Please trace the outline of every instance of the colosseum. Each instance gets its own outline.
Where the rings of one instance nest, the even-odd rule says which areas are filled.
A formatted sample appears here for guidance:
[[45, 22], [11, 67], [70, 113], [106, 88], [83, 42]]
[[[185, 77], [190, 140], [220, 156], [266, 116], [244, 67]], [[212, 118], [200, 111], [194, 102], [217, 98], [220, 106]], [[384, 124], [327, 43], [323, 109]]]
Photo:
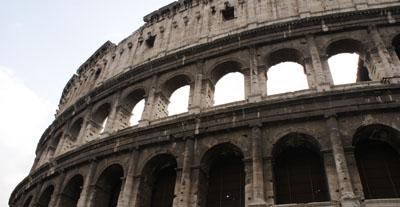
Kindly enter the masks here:
[[[182, 0], [162, 7], [144, 17], [144, 25], [117, 45], [107, 41], [81, 66], [65, 86], [54, 121], [43, 134], [37, 146], [35, 162], [29, 175], [17, 185], [9, 200], [10, 207], [198, 207], [337, 207], [400, 207], [400, 0]], [[308, 89], [273, 95], [267, 94], [268, 68], [287, 61], [301, 64], [308, 83]], [[329, 57], [342, 53], [357, 53], [359, 57], [356, 83], [335, 85], [328, 62]], [[215, 85], [224, 76], [234, 72], [243, 74], [245, 100], [214, 106]], [[190, 86], [187, 112], [171, 116], [168, 112], [171, 94], [183, 86]], [[130, 124], [133, 108], [144, 99], [145, 105], [138, 125]]]

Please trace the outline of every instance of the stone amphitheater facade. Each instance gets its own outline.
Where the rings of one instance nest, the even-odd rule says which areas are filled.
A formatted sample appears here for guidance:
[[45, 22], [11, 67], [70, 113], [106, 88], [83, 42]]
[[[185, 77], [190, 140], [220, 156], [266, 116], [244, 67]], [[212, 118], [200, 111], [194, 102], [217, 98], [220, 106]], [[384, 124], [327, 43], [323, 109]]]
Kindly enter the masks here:
[[[55, 119], [42, 136], [37, 146], [35, 162], [30, 173], [14, 190], [9, 201], [10, 207], [74, 207], [161, 207], [172, 206], [176, 207], [309, 206], [378, 206], [393, 207], [400, 204], [400, 0], [187, 0], [172, 3], [144, 17], [145, 25], [117, 45], [107, 41], [81, 66], [65, 87]], [[302, 64], [310, 89], [269, 96], [266, 89], [267, 78], [266, 72], [271, 66], [288, 61]], [[327, 60], [335, 54], [355, 52], [360, 56], [357, 83], [344, 85], [334, 85]], [[213, 106], [215, 84], [221, 77], [232, 72], [241, 72], [244, 77], [245, 100], [219, 106]], [[190, 86], [189, 105], [188, 112], [168, 117], [169, 98], [175, 90], [186, 85]], [[139, 125], [130, 126], [129, 121], [133, 107], [143, 98], [146, 103]]]

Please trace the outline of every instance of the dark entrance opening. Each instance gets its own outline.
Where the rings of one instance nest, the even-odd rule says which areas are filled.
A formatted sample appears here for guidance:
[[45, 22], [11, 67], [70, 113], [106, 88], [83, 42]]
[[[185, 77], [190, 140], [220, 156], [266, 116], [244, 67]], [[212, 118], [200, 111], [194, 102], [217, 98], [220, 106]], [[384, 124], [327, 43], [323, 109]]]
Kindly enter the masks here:
[[171, 155], [166, 154], [162, 154], [155, 157], [150, 160], [146, 165], [143, 172], [143, 176], [141, 181], [140, 192], [140, 206], [149, 207], [172, 207], [175, 194], [176, 172], [177, 164], [175, 158]]
[[244, 169], [243, 156], [240, 150], [236, 146], [229, 144], [222, 144], [211, 149], [207, 152], [202, 161], [204, 172], [208, 172], [208, 176], [204, 174], [201, 177], [200, 190], [207, 193], [206, 202], [206, 207], [244, 207], [245, 203], [245, 173]]
[[364, 195], [366, 199], [389, 198], [400, 198], [400, 154], [388, 144], [382, 141], [374, 140], [369, 140], [367, 139], [356, 145], [355, 156], [356, 156], [357, 164], [363, 187]]
[[176, 179], [176, 174], [175, 169], [173, 166], [169, 166], [159, 171], [155, 181], [154, 184], [152, 195], [152, 207], [171, 207], [173, 203], [174, 194], [174, 190]]
[[237, 157], [226, 157], [216, 160], [213, 164], [210, 170], [209, 177], [209, 185], [207, 203], [207, 207], [240, 207], [244, 206], [244, 186], [245, 174], [243, 170], [244, 167], [241, 159]]
[[51, 186], [47, 187], [45, 191], [44, 191], [40, 197], [38, 202], [37, 205], [39, 207], [48, 207], [51, 200], [54, 189], [54, 186]]
[[104, 170], [103, 172], [99, 178], [96, 184], [95, 189], [94, 202], [94, 206], [99, 207], [116, 207], [118, 202], [119, 194], [121, 189], [122, 181], [121, 179], [124, 175], [123, 168], [119, 165], [113, 165]]
[[83, 185], [83, 177], [80, 175], [76, 175], [78, 176], [75, 176], [68, 182], [61, 195], [60, 196], [60, 207], [76, 207], [79, 200]]
[[290, 146], [285, 149], [275, 158], [273, 167], [274, 169], [275, 184], [276, 200], [276, 204], [301, 203], [329, 201], [329, 198], [326, 177], [323, 165], [323, 161], [319, 154], [310, 149], [301, 146], [295, 147]]

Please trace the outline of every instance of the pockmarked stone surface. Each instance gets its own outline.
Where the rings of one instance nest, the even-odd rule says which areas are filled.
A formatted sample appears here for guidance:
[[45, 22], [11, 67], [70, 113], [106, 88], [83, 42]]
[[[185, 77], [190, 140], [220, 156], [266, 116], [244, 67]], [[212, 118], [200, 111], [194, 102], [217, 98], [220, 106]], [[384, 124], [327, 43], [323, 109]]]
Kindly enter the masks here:
[[[400, 2], [396, 0], [184, 0], [166, 5], [144, 17], [144, 25], [117, 45], [107, 41], [84, 63], [65, 86], [54, 121], [43, 134], [37, 146], [35, 162], [29, 175], [17, 185], [9, 200], [10, 207], [117, 207], [238, 207], [295, 206], [394, 207], [400, 205]], [[309, 88], [305, 90], [275, 95], [267, 94], [267, 70], [277, 64], [291, 61], [303, 66]], [[359, 57], [356, 83], [334, 86], [328, 62], [329, 57], [342, 53], [357, 53]], [[214, 107], [215, 84], [230, 72], [240, 72], [244, 78], [244, 100]], [[183, 86], [190, 86], [187, 112], [169, 117], [168, 107], [172, 93]], [[131, 126], [132, 109], [142, 100], [146, 102], [138, 125]]]

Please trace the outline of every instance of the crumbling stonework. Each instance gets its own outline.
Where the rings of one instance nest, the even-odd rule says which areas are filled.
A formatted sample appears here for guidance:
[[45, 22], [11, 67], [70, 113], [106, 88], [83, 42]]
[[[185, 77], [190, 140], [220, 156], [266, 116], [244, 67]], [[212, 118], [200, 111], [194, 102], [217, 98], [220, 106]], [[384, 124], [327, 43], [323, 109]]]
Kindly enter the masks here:
[[[265, 0], [231, 1], [188, 0], [172, 3], [144, 17], [146, 24], [117, 45], [107, 42], [85, 62], [67, 84], [62, 95], [56, 119], [44, 133], [37, 147], [35, 163], [28, 177], [17, 186], [9, 200], [9, 206], [93, 207], [114, 206], [124, 207], [133, 206], [158, 206], [157, 202], [176, 207], [213, 207], [219, 198], [222, 206], [368, 206], [400, 206], [400, 179], [395, 173], [400, 163], [388, 159], [392, 190], [385, 190], [384, 180], [372, 184], [384, 187], [382, 192], [373, 192], [367, 184], [371, 184], [366, 175], [377, 176], [362, 167], [371, 166], [360, 159], [368, 156], [368, 149], [386, 156], [400, 158], [400, 2], [396, 0], [324, 0], [316, 1], [294, 0]], [[267, 72], [270, 67], [289, 60], [303, 66], [309, 86], [308, 90], [270, 96], [266, 91]], [[334, 55], [348, 52], [360, 54], [357, 83], [345, 85], [334, 85], [327, 60]], [[241, 72], [244, 77], [245, 100], [213, 107], [215, 86], [219, 79], [231, 72]], [[177, 89], [186, 85], [190, 87], [188, 113], [168, 117], [168, 105], [171, 94]], [[133, 107], [141, 100], [145, 100], [145, 107], [139, 124], [131, 127], [129, 121]], [[282, 177], [295, 179], [303, 176], [302, 166], [310, 165], [307, 181], [312, 187], [299, 183], [285, 181]], [[231, 180], [222, 185], [228, 189], [237, 189], [230, 192], [216, 189], [213, 180], [221, 181], [225, 178]], [[298, 158], [299, 167], [295, 163], [284, 165]], [[226, 193], [215, 197], [213, 192]]]

